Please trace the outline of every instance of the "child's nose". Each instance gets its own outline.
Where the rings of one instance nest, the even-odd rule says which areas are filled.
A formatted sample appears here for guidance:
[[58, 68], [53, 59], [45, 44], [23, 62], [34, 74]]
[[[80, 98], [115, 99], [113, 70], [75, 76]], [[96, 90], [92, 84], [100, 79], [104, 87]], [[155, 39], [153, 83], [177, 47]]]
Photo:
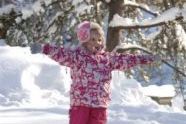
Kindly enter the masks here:
[[102, 43], [99, 41], [96, 42], [97, 45], [101, 45]]

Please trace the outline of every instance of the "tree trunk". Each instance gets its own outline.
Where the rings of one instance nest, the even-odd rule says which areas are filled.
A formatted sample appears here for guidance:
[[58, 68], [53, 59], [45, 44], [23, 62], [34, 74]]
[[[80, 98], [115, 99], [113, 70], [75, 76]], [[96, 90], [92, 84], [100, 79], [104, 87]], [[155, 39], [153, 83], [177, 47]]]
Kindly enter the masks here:
[[163, 0], [163, 5], [164, 3], [165, 10], [169, 9], [168, 1], [167, 0]]
[[[107, 34], [106, 49], [108, 51], [112, 51], [119, 42], [119, 39], [120, 29], [109, 27], [108, 28]], [[110, 0], [112, 1], [108, 4], [109, 6], [109, 18], [108, 22], [110, 23], [110, 22], [115, 14], [118, 13], [116, 14], [122, 15], [123, 3], [125, 1], [121, 0]]]
[[93, 4], [95, 7], [95, 18], [97, 23], [101, 25], [103, 24], [101, 23], [102, 21], [100, 13], [100, 9], [97, 3], [98, 3], [98, 0], [93, 0]]
[[172, 7], [175, 7], [175, 1], [174, 0], [170, 0], [171, 2]]
[[5, 39], [6, 37], [7, 30], [5, 29], [0, 29], [0, 39]]

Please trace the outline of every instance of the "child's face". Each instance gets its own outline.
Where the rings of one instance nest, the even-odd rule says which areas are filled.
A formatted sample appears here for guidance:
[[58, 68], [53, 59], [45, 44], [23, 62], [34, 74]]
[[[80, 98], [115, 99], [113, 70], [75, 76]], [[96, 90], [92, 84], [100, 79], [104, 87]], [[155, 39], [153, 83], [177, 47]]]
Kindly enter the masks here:
[[93, 53], [95, 53], [102, 50], [103, 48], [103, 44], [104, 38], [102, 33], [97, 30], [94, 30], [94, 29], [90, 31], [90, 40], [87, 42], [83, 44], [86, 49]]

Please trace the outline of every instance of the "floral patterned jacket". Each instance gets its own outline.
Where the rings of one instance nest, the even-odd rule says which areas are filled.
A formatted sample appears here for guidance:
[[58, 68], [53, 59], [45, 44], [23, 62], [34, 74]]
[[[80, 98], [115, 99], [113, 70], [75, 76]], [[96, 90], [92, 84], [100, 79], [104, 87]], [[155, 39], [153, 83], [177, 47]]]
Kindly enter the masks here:
[[104, 51], [94, 54], [91, 53], [81, 46], [78, 47], [72, 50], [73, 49], [66, 49], [62, 47], [57, 47], [47, 44], [43, 46], [43, 53], [50, 56], [53, 59], [58, 62], [62, 65], [67, 66], [71, 68], [71, 76], [72, 82], [70, 92], [70, 105], [72, 106], [76, 106], [99, 107], [104, 107], [104, 108], [108, 107], [108, 104], [110, 100], [110, 89], [111, 75], [111, 71], [116, 70], [125, 70], [140, 64], [148, 64], [154, 61], [154, 56], [144, 55], [123, 54], [107, 52]]

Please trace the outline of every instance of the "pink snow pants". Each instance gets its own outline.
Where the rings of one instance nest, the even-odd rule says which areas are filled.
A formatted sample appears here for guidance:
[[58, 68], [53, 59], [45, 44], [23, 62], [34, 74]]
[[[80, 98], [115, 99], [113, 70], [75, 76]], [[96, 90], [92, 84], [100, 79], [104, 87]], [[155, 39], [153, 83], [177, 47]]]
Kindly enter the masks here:
[[106, 108], [95, 108], [85, 107], [80, 106], [76, 107], [71, 107], [70, 111], [69, 109], [70, 123], [68, 124], [106, 124], [107, 122], [107, 113]]

